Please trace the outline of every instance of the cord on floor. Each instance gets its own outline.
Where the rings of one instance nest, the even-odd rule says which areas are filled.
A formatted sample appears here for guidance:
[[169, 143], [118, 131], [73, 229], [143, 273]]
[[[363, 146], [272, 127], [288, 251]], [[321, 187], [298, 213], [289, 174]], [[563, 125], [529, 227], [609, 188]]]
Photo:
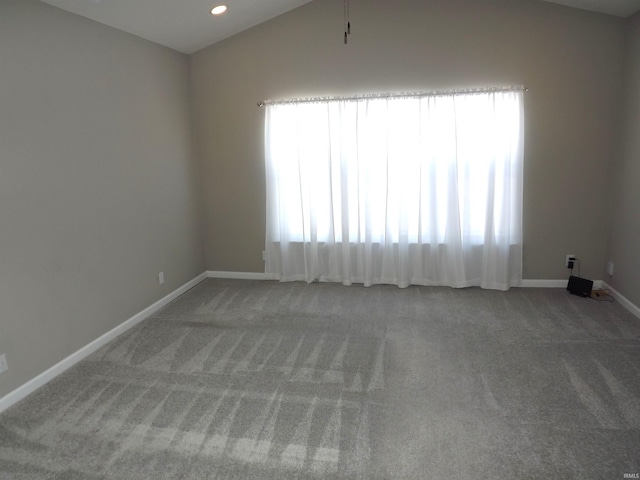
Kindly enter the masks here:
[[615, 302], [615, 298], [610, 294], [610, 290], [604, 289], [595, 289], [597, 290], [592, 290], [590, 297], [592, 299], [596, 301], [607, 302]]

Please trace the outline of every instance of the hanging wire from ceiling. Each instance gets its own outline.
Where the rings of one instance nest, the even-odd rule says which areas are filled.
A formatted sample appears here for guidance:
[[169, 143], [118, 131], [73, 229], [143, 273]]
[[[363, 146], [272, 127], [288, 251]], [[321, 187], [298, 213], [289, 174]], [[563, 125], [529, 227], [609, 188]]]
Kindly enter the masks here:
[[344, 44], [346, 45], [348, 42], [348, 35], [352, 34], [351, 33], [350, 20], [349, 4], [349, 0], [343, 0], [344, 20]]

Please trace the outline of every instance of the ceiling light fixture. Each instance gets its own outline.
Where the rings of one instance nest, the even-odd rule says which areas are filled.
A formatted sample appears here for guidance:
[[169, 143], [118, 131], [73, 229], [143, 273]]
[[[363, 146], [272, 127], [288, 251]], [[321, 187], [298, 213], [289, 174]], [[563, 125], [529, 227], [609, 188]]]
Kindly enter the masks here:
[[227, 10], [227, 6], [225, 5], [219, 5], [212, 8], [211, 13], [211, 14], [215, 15], [219, 15], [223, 13]]

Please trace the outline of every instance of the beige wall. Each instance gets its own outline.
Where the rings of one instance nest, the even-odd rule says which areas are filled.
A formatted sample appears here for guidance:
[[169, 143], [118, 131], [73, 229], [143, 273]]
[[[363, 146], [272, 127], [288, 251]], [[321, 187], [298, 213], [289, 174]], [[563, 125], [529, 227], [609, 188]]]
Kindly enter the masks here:
[[[188, 57], [33, 0], [1, 0], [0, 5], [0, 353], [6, 353], [10, 370], [0, 375], [0, 398], [204, 271], [190, 127]], [[158, 286], [157, 273], [164, 270], [166, 285]]]
[[191, 56], [191, 66], [195, 97], [194, 109], [204, 185], [205, 219], [204, 223], [207, 269], [263, 272], [264, 219], [263, 110], [256, 107], [256, 100], [373, 92], [428, 90], [519, 84], [527, 85], [524, 214], [524, 277], [530, 279], [561, 279], [569, 276], [563, 260], [568, 252], [582, 258], [582, 276], [601, 279], [606, 259], [612, 162], [618, 128], [625, 20], [537, 1], [519, 0], [404, 0], [390, 3], [386, 0], [351, 0], [352, 34], [346, 47], [342, 42], [342, 2], [338, 0], [315, 1]]
[[640, 306], [640, 13], [632, 17], [628, 22], [626, 53], [625, 88], [625, 107], [622, 114], [625, 120], [622, 135], [620, 161], [614, 168], [614, 181], [612, 211], [612, 222], [609, 257], [615, 263], [614, 275], [610, 278], [603, 272], [603, 278], [636, 306]]

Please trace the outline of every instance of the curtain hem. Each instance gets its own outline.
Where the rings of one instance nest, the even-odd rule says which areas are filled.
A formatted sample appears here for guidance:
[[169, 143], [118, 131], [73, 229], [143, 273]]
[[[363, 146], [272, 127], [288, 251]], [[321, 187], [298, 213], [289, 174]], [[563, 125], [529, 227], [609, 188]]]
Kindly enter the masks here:
[[407, 288], [411, 286], [438, 287], [446, 287], [459, 289], [464, 288], [478, 287], [483, 289], [490, 290], [507, 291], [514, 287], [518, 287], [522, 285], [522, 279], [520, 278], [510, 280], [507, 284], [501, 283], [483, 282], [478, 279], [454, 282], [450, 281], [438, 281], [426, 279], [412, 279], [408, 282], [400, 281], [388, 278], [377, 278], [367, 281], [361, 278], [357, 277], [345, 279], [340, 277], [331, 277], [323, 275], [319, 277], [309, 277], [303, 274], [286, 275], [282, 275], [272, 272], [265, 272], [270, 279], [276, 280], [282, 283], [290, 282], [303, 281], [307, 283], [339, 283], [346, 286], [354, 284], [360, 284], [366, 287], [377, 285], [394, 285], [400, 288]]

